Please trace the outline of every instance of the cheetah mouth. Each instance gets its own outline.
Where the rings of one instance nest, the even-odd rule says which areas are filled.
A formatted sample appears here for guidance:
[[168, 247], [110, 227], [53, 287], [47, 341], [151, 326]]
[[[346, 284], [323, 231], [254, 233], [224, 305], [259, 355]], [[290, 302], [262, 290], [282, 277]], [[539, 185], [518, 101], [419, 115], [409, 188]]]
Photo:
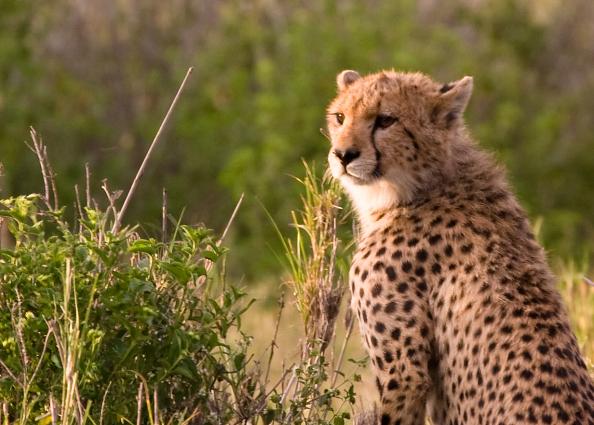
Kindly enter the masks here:
[[356, 171], [347, 169], [350, 167], [345, 168], [343, 176], [347, 177], [354, 183], [358, 185], [363, 185], [370, 184], [376, 181], [382, 177], [382, 173], [379, 166], [379, 163], [376, 163], [375, 167], [371, 172], [367, 173], [357, 173]]
[[356, 185], [363, 185], [368, 183], [368, 181], [362, 178], [351, 174], [347, 172], [346, 171], [343, 175], [343, 177], [347, 178], [353, 183]]

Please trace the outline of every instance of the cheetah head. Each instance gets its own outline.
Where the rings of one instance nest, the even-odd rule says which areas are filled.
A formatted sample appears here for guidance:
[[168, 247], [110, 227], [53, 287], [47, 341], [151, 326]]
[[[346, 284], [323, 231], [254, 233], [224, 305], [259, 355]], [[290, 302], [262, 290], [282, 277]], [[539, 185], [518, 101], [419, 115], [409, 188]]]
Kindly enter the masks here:
[[361, 77], [356, 71], [346, 70], [337, 75], [338, 94], [327, 108], [327, 124], [332, 146], [328, 156], [330, 169], [334, 177], [339, 179], [353, 200], [356, 209], [363, 218], [377, 211], [409, 203], [430, 186], [439, 183], [452, 165], [451, 147], [463, 129], [462, 114], [471, 96], [473, 84], [472, 77], [465, 77], [458, 81], [447, 84], [439, 84], [423, 74], [386, 71]]

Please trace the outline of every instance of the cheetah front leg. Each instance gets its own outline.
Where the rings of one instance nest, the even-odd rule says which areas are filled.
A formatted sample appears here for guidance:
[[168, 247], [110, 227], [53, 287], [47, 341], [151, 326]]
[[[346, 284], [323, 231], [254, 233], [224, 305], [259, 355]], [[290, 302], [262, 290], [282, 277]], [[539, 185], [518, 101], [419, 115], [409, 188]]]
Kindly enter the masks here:
[[[408, 291], [409, 283], [387, 284], [385, 288], [379, 282], [372, 285], [369, 292], [371, 302], [367, 302], [366, 296], [357, 307], [361, 328], [370, 357], [380, 398], [379, 425], [423, 425], [425, 420], [426, 402], [431, 383], [428, 367], [431, 356], [430, 347], [432, 328], [427, 306], [424, 300], [408, 296], [414, 293], [412, 288]], [[394, 293], [386, 288], [395, 288]]]

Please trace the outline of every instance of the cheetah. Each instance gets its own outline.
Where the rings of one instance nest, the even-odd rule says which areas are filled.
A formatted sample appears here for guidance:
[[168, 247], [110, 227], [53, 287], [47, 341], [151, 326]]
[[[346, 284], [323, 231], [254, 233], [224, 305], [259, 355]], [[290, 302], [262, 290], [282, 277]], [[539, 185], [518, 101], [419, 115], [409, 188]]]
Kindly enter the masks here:
[[327, 124], [331, 147], [328, 157], [331, 174], [339, 180], [351, 199], [358, 218], [360, 231], [349, 275], [353, 311], [357, 316], [379, 393], [377, 420], [380, 425], [422, 425], [428, 415], [434, 425], [594, 424], [594, 388], [542, 249], [535, 239], [526, 216], [509, 187], [503, 169], [475, 144], [464, 125], [463, 114], [473, 90], [473, 78], [468, 76], [452, 83], [440, 84], [423, 74], [386, 71], [364, 76], [348, 69], [337, 76], [338, 94], [327, 108]]

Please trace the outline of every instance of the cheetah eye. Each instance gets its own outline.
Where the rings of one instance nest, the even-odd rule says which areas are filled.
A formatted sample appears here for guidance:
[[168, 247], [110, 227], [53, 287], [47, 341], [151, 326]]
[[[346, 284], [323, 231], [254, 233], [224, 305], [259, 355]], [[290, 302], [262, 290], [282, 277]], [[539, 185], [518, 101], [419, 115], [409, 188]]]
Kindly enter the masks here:
[[378, 128], [384, 129], [389, 127], [393, 124], [398, 121], [398, 118], [393, 116], [386, 115], [380, 114], [381, 115], [377, 115], [375, 122], [375, 127]]
[[339, 125], [342, 125], [344, 122], [345, 117], [343, 113], [334, 113], [336, 120]]

